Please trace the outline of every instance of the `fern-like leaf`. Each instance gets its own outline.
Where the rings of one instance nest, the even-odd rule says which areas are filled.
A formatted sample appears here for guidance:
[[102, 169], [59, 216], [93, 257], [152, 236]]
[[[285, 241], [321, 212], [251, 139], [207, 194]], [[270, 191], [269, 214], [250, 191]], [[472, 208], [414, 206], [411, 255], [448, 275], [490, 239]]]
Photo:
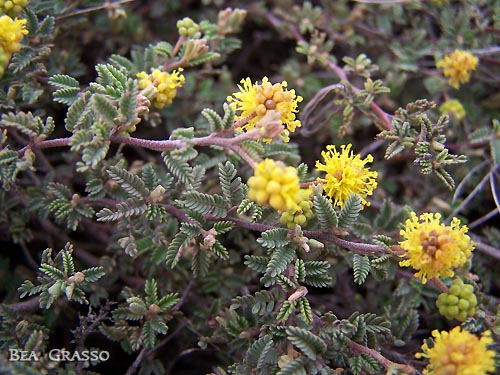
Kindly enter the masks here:
[[308, 330], [297, 327], [290, 327], [292, 326], [286, 328], [287, 337], [293, 345], [300, 349], [304, 354], [312, 360], [316, 360], [317, 356], [325, 352], [327, 348], [326, 343], [319, 337], [315, 335]]
[[368, 257], [366, 256], [361, 256], [358, 254], [354, 254], [353, 259], [353, 263], [354, 281], [358, 284], [360, 285], [364, 283], [370, 271], [370, 261]]
[[271, 258], [267, 266], [266, 270], [266, 274], [272, 277], [276, 277], [277, 275], [282, 273], [286, 268], [289, 263], [294, 259], [295, 255], [295, 251], [291, 249], [286, 247], [281, 247], [283, 248], [278, 248], [273, 251]]
[[357, 218], [362, 207], [361, 199], [358, 195], [354, 194], [350, 194], [339, 214], [339, 226], [342, 228], [347, 228], [355, 222]]
[[197, 191], [190, 191], [185, 194], [184, 197], [183, 203], [186, 207], [203, 215], [207, 214], [211, 214], [218, 218], [223, 218], [227, 216], [227, 211], [225, 202], [223, 197], [217, 194], [211, 194], [201, 193]]
[[53, 94], [54, 101], [70, 106], [78, 99], [79, 91], [80, 91], [79, 82], [74, 78], [70, 76], [61, 74], [56, 74], [49, 79], [49, 83], [58, 88]]
[[327, 230], [333, 228], [337, 228], [339, 224], [339, 219], [332, 205], [329, 200], [325, 197], [321, 195], [316, 195], [313, 197], [314, 209], [317, 218], [320, 225], [323, 230]]
[[261, 368], [264, 362], [267, 355], [272, 348], [274, 344], [271, 335], [265, 335], [253, 343], [249, 349], [246, 356], [246, 364], [252, 368], [258, 369]]
[[108, 173], [113, 181], [117, 182], [119, 186], [125, 190], [130, 196], [140, 199], [147, 197], [149, 195], [149, 191], [144, 183], [141, 178], [134, 174], [126, 170], [116, 166], [110, 166], [108, 169]]

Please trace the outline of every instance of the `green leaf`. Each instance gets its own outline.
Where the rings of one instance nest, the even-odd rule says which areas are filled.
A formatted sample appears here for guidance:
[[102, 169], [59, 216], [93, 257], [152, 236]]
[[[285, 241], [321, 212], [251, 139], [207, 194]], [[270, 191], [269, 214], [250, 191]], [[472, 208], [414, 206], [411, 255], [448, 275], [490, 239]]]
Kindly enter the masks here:
[[193, 170], [187, 162], [175, 159], [167, 152], [163, 152], [162, 157], [165, 164], [170, 173], [177, 178], [180, 182], [184, 184], [188, 184], [192, 183], [193, 179]]
[[158, 307], [159, 307], [161, 312], [165, 312], [173, 307], [178, 303], [180, 299], [177, 293], [169, 293], [161, 298], [157, 303]]
[[152, 326], [150, 321], [146, 321], [144, 325], [142, 330], [142, 334], [144, 339], [144, 346], [145, 348], [152, 349], [155, 345], [156, 341], [156, 337], [155, 332]]
[[309, 324], [312, 324], [313, 320], [312, 310], [308, 300], [304, 297], [303, 297], [298, 300], [298, 305], [300, 313], [300, 315], [305, 322]]
[[214, 223], [213, 229], [214, 228], [218, 235], [221, 234], [228, 232], [232, 230], [234, 226], [234, 223], [230, 221], [221, 221]]
[[294, 259], [295, 255], [295, 251], [285, 247], [281, 247], [283, 248], [278, 248], [273, 251], [271, 258], [267, 266], [266, 270], [266, 274], [272, 277], [276, 277], [277, 275], [282, 273], [286, 268], [289, 263]]
[[235, 179], [236, 173], [236, 169], [233, 164], [229, 160], [225, 164], [219, 163], [219, 179], [224, 199], [227, 201], [229, 206], [239, 205], [243, 199], [243, 194], [241, 186], [241, 178], [239, 177]]
[[190, 191], [185, 193], [183, 203], [186, 207], [203, 215], [210, 214], [218, 218], [223, 218], [227, 216], [226, 202], [225, 202], [223, 197], [217, 194], [209, 194], [203, 193], [196, 191]]
[[192, 269], [196, 277], [201, 277], [205, 276], [208, 272], [210, 265], [210, 264], [207, 251], [200, 250], [195, 252], [192, 259], [191, 266], [192, 264]]
[[18, 160], [18, 153], [15, 151], [6, 149], [2, 149], [0, 152], [0, 166], [8, 164], [17, 160]]
[[265, 335], [260, 338], [254, 342], [248, 350], [246, 357], [246, 364], [252, 368], [257, 369], [261, 368], [265, 361], [266, 356], [273, 347], [274, 344], [271, 335]]
[[285, 364], [276, 375], [307, 375], [307, 372], [304, 367], [304, 359], [300, 357], [299, 357]]
[[216, 241], [213, 246], [210, 247], [210, 251], [215, 254], [215, 255], [221, 259], [225, 260], [229, 259], [229, 253], [227, 249], [217, 240]]
[[234, 110], [228, 103], [224, 103], [223, 106], [224, 112], [224, 116], [222, 120], [222, 126], [223, 130], [229, 130], [232, 126], [235, 120], [235, 114]]
[[287, 300], [285, 300], [282, 305], [277, 315], [276, 319], [280, 322], [285, 322], [295, 309], [297, 301], [290, 302]]
[[50, 277], [55, 280], [64, 280], [65, 276], [64, 272], [55, 267], [51, 265], [43, 262], [40, 268], [40, 271], [44, 273]]
[[320, 225], [323, 230], [328, 230], [332, 228], [338, 228], [339, 224], [339, 219], [332, 205], [328, 199], [322, 195], [314, 195], [313, 200], [314, 206], [314, 210], [317, 218]]
[[122, 95], [119, 102], [119, 112], [121, 116], [120, 119], [121, 121], [120, 126], [128, 127], [132, 125], [138, 116], [137, 115], [137, 105], [138, 85], [137, 80], [129, 79], [126, 85], [126, 89]]
[[58, 88], [53, 94], [54, 101], [70, 106], [78, 99], [80, 90], [79, 82], [74, 78], [70, 76], [61, 74], [56, 74], [49, 79], [49, 83]]
[[370, 271], [370, 259], [366, 256], [361, 256], [358, 254], [353, 254], [353, 263], [354, 281], [359, 285], [364, 283]]
[[126, 191], [130, 196], [135, 198], [142, 199], [149, 196], [149, 191], [144, 183], [141, 178], [134, 174], [126, 170], [116, 166], [110, 166], [107, 171], [112, 180], [118, 183], [118, 185]]
[[202, 110], [201, 115], [206, 119], [209, 124], [211, 132], [214, 133], [223, 130], [223, 125], [221, 117], [213, 110], [209, 108], [206, 108]]
[[158, 295], [157, 284], [154, 278], [152, 279], [146, 280], [145, 288], [146, 298], [146, 303], [148, 306], [154, 304], [156, 304], [158, 300]]
[[118, 117], [118, 111], [114, 105], [103, 95], [97, 93], [92, 96], [93, 105], [96, 113], [100, 118], [104, 120], [105, 123], [111, 127], [113, 127]]
[[44, 127], [43, 122], [40, 117], [34, 115], [30, 112], [16, 112], [18, 113], [9, 112], [2, 115], [0, 122], [0, 126], [5, 127], [11, 127], [16, 129], [22, 133], [30, 137], [30, 138], [34, 138], [43, 133]]
[[353, 374], [354, 375], [360, 375], [362, 370], [362, 358], [359, 356], [355, 357], [352, 357], [348, 359], [349, 366]]
[[85, 282], [94, 282], [98, 280], [105, 275], [104, 268], [100, 266], [95, 266], [97, 267], [93, 267], [85, 269], [81, 271], [85, 276]]
[[90, 106], [87, 106], [83, 97], [78, 97], [71, 105], [68, 109], [67, 115], [65, 119], [65, 126], [66, 130], [72, 132], [76, 129], [81, 127], [82, 124], [85, 124], [87, 119], [90, 121], [92, 117]]
[[304, 354], [312, 360], [316, 360], [317, 356], [325, 352], [327, 347], [324, 341], [319, 337], [315, 335], [309, 331], [298, 327], [294, 327], [288, 326], [286, 330], [287, 337], [293, 345], [300, 349]]
[[71, 252], [67, 251], [63, 251], [62, 254], [63, 263], [64, 273], [66, 276], [75, 274], [75, 268], [72, 255]]
[[339, 227], [343, 228], [347, 228], [355, 222], [357, 218], [362, 207], [361, 199], [358, 195], [354, 194], [350, 194], [339, 214]]
[[180, 259], [181, 253], [183, 246], [187, 246], [192, 237], [181, 231], [179, 231], [174, 237], [171, 242], [167, 249], [166, 258], [166, 264], [172, 268], [174, 268], [177, 264]]
[[244, 264], [253, 270], [257, 272], [259, 272], [263, 273], [266, 271], [269, 260], [267, 257], [262, 256], [250, 255], [246, 255]]
[[114, 221], [119, 220], [133, 216], [141, 215], [147, 211], [148, 205], [134, 199], [128, 199], [126, 202], [120, 203], [116, 205], [116, 211], [114, 212], [108, 208], [104, 208], [96, 213], [97, 221]]
[[261, 238], [258, 238], [257, 241], [262, 246], [268, 248], [280, 248], [286, 246], [290, 241], [288, 238], [288, 230], [283, 228], [277, 228], [271, 229], [266, 231], [261, 234]]

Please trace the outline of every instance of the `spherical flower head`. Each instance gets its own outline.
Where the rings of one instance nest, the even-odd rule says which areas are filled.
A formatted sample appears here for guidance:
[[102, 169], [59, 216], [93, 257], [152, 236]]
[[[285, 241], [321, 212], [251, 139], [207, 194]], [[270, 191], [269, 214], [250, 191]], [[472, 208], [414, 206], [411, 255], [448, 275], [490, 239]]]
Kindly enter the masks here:
[[22, 11], [24, 7], [26, 7], [29, 1], [27, 0], [0, 0], [0, 13], [6, 14], [10, 16], [14, 16]]
[[460, 102], [456, 99], [450, 99], [441, 104], [439, 108], [439, 112], [442, 114], [445, 114], [454, 116], [459, 121], [465, 118], [466, 113], [464, 108]]
[[445, 77], [449, 77], [448, 84], [458, 90], [460, 83], [467, 83], [470, 79], [470, 75], [473, 70], [475, 70], [479, 59], [467, 51], [455, 50], [455, 51], [445, 56], [442, 60], [437, 61], [436, 66], [443, 69], [443, 73]]
[[435, 330], [432, 333], [434, 344], [432, 348], [426, 344], [422, 345], [423, 353], [417, 353], [416, 358], [428, 358], [429, 364], [423, 371], [423, 375], [485, 375], [494, 371], [495, 367], [494, 359], [495, 351], [487, 349], [493, 342], [489, 331], [485, 331], [480, 338], [466, 331], [462, 331], [459, 325], [448, 332]]
[[[280, 135], [284, 142], [289, 142], [289, 133], [294, 132], [296, 128], [301, 127], [301, 123], [296, 117], [298, 103], [302, 101], [303, 97], [295, 95], [295, 90], [287, 90], [287, 81], [273, 84], [269, 81], [267, 77], [264, 77], [261, 84], [256, 83], [252, 84], [250, 78], [242, 79], [241, 83], [238, 87], [240, 91], [227, 98], [236, 113], [236, 119], [242, 119], [248, 116], [254, 116], [245, 124], [239, 130], [247, 131], [255, 127], [256, 123], [260, 121], [266, 114], [269, 110], [277, 110], [280, 114], [280, 120], [286, 128]], [[262, 138], [266, 142], [270, 142], [271, 138]]]
[[405, 228], [400, 231], [405, 240], [399, 243], [406, 253], [400, 256], [408, 258], [399, 262], [400, 266], [410, 266], [417, 270], [416, 276], [421, 278], [424, 285], [428, 278], [439, 277], [450, 277], [454, 275], [454, 269], [463, 266], [470, 258], [475, 245], [467, 234], [468, 229], [466, 225], [460, 226], [460, 219], [454, 218], [449, 226], [440, 223], [441, 215], [438, 213], [424, 213], [419, 217], [413, 212], [410, 219], [405, 222]]
[[170, 73], [162, 71], [158, 69], [154, 69], [152, 73], [148, 74], [144, 71], [137, 73], [137, 78], [139, 78], [139, 85], [140, 89], [144, 89], [150, 85], [152, 85], [156, 88], [157, 92], [151, 102], [154, 107], [161, 110], [166, 105], [171, 104], [177, 93], [177, 88], [182, 87], [185, 81], [185, 77], [181, 73], [183, 69], [179, 67], [179, 69]]
[[194, 22], [191, 18], [187, 17], [186, 17], [181, 20], [177, 21], [176, 25], [178, 29], [179, 35], [185, 37], [193, 37], [197, 33], [199, 29], [199, 25]]
[[260, 205], [267, 205], [281, 212], [297, 207], [297, 197], [300, 189], [298, 173], [296, 168], [288, 166], [281, 162], [270, 159], [265, 159], [261, 162], [256, 164], [254, 170], [254, 175], [250, 177], [247, 183], [249, 187], [248, 195], [249, 199], [256, 202]]
[[373, 194], [373, 190], [377, 187], [377, 183], [376, 179], [378, 175], [377, 171], [372, 171], [364, 165], [373, 162], [373, 158], [370, 154], [363, 160], [360, 155], [354, 155], [351, 150], [352, 144], [342, 145], [339, 153], [334, 145], [327, 146], [327, 150], [321, 153], [326, 164], [322, 164], [320, 161], [316, 161], [316, 168], [320, 171], [326, 172], [325, 178], [316, 179], [323, 184], [323, 189], [326, 194], [335, 205], [342, 207], [348, 198], [350, 194], [354, 193], [360, 196], [363, 206], [368, 206], [371, 204], [364, 199]]
[[28, 34], [28, 30], [26, 30], [26, 20], [13, 19], [6, 15], [0, 16], [0, 48], [2, 48], [4, 52], [10, 56], [13, 53], [19, 51], [21, 47], [20, 43], [24, 37], [24, 35]]

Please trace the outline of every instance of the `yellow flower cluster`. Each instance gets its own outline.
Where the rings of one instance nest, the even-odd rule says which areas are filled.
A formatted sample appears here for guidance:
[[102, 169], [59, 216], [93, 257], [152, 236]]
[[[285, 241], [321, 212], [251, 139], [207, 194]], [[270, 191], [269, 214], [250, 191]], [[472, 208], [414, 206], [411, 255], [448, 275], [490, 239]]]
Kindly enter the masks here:
[[376, 179], [379, 174], [375, 171], [370, 171], [370, 169], [365, 167], [365, 164], [373, 162], [373, 158], [370, 154], [363, 160], [360, 155], [354, 155], [351, 149], [352, 145], [341, 145], [341, 152], [337, 151], [336, 147], [332, 145], [327, 146], [327, 150], [321, 153], [326, 164], [322, 164], [320, 161], [316, 161], [316, 168], [320, 171], [326, 172], [325, 178], [316, 179], [323, 184], [323, 189], [328, 197], [333, 201], [335, 205], [342, 207], [351, 193], [359, 195], [363, 205], [368, 206], [371, 204], [364, 198], [373, 194], [373, 190], [377, 187], [377, 183]]
[[27, 0], [0, 0], [0, 13], [6, 14], [11, 16], [19, 13], [24, 9], [22, 8], [26, 7], [29, 1]]
[[21, 47], [20, 43], [24, 37], [28, 32], [26, 29], [26, 20], [13, 19], [7, 15], [0, 16], [0, 77], [2, 76], [7, 65], [11, 57], [12, 53], [19, 51]]
[[400, 266], [410, 266], [417, 270], [416, 276], [421, 278], [424, 285], [428, 278], [439, 277], [448, 277], [454, 275], [454, 269], [463, 265], [471, 258], [471, 253], [474, 249], [475, 245], [467, 234], [468, 229], [466, 225], [460, 227], [460, 219], [454, 218], [449, 226], [440, 223], [441, 215], [438, 213], [424, 213], [419, 217], [413, 212], [410, 219], [405, 222], [405, 228], [399, 232], [406, 239], [399, 243], [406, 253], [401, 256], [408, 258], [399, 262]]
[[464, 108], [460, 102], [456, 99], [450, 99], [441, 104], [439, 108], [439, 113], [444, 114], [453, 115], [457, 120], [461, 120], [465, 118], [466, 113]]
[[270, 159], [265, 159], [261, 162], [256, 164], [254, 170], [254, 175], [250, 177], [247, 183], [249, 187], [248, 195], [249, 199], [256, 202], [260, 205], [268, 205], [283, 213], [290, 209], [299, 209], [298, 204], [298, 200], [302, 197], [297, 169], [290, 166], [286, 166], [283, 162]]
[[488, 345], [494, 344], [489, 331], [485, 332], [480, 338], [466, 331], [462, 331], [458, 325], [449, 332], [435, 330], [431, 333], [434, 338], [434, 346], [430, 347], [426, 344], [422, 345], [423, 353], [417, 353], [416, 358], [428, 358], [429, 364], [423, 371], [423, 375], [485, 375], [496, 370], [494, 360], [495, 352], [488, 349]]
[[441, 60], [437, 61], [436, 66], [443, 69], [443, 73], [445, 77], [449, 77], [448, 84], [458, 90], [460, 83], [467, 83], [470, 79], [470, 75], [473, 70], [475, 70], [479, 59], [467, 51], [455, 50], [455, 51], [447, 55]]
[[3, 50], [3, 51], [9, 55], [22, 49], [20, 43], [24, 37], [28, 32], [26, 29], [26, 20], [13, 19], [6, 15], [0, 17], [0, 46]]
[[[267, 111], [272, 110], [279, 112], [281, 121], [286, 128], [281, 132], [280, 136], [284, 142], [289, 142], [289, 133], [295, 131], [297, 127], [301, 126], [300, 121], [296, 119], [297, 108], [298, 104], [304, 98], [295, 94], [295, 90], [287, 90], [287, 81], [273, 84], [269, 82], [268, 78], [264, 77], [261, 84], [252, 84], [250, 78], [242, 79], [241, 83], [238, 87], [240, 91], [226, 98], [237, 114], [236, 118], [241, 119], [250, 116], [255, 116], [239, 129], [246, 131], [254, 128], [257, 123], [266, 115]], [[270, 138], [264, 138], [264, 142], [271, 142]]]
[[162, 71], [158, 69], [154, 69], [152, 73], [148, 74], [143, 71], [138, 73], [137, 76], [139, 79], [139, 87], [143, 89], [152, 84], [156, 89], [157, 93], [151, 102], [154, 107], [161, 110], [166, 104], [171, 104], [177, 93], [177, 88], [182, 87], [185, 81], [185, 77], [181, 74], [182, 68], [179, 69], [170, 73]]

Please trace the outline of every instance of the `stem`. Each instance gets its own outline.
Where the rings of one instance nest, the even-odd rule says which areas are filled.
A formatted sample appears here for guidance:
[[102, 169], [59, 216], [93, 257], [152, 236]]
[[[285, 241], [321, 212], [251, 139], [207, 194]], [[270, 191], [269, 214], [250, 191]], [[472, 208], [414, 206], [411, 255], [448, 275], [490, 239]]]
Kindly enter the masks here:
[[151, 149], [151, 150], [163, 152], [172, 149], [176, 149], [186, 147], [186, 142], [179, 140], [150, 140], [146, 139], [129, 137], [117, 136], [112, 136], [110, 141], [117, 143], [122, 143], [135, 146]]
[[56, 21], [74, 16], [104, 9], [109, 9], [117, 6], [123, 4], [135, 1], [136, 0], [123, 0], [111, 3], [106, 3], [102, 5], [91, 7], [85, 9], [79, 10], [56, 17]]
[[21, 302], [11, 304], [7, 305], [6, 306], [20, 313], [25, 313], [32, 312], [38, 309], [39, 307], [39, 298], [38, 296], [31, 299]]
[[[384, 128], [388, 130], [392, 130], [392, 124], [387, 113], [373, 101], [371, 101], [370, 106], [375, 113], [381, 121]], [[330, 70], [336, 74], [341, 81], [349, 82], [347, 75], [344, 70], [337, 65], [330, 61], [326, 61], [325, 64]], [[352, 90], [354, 94], [362, 90], [351, 84]]]
[[437, 277], [433, 277], [431, 280], [432, 283], [440, 290], [445, 293], [447, 293], [449, 292], [449, 288], [439, 279]]
[[233, 123], [233, 124], [230, 129], [230, 130], [234, 130], [233, 131], [239, 128], [247, 123], [252, 119], [257, 116], [256, 112], [254, 112], [250, 114]]
[[376, 360], [388, 370], [392, 367], [396, 367], [405, 374], [412, 375], [417, 374], [417, 370], [410, 365], [395, 363], [386, 358], [378, 352], [372, 349], [357, 343], [353, 341], [350, 341], [349, 345], [352, 350], [359, 352], [364, 353], [372, 357]]
[[[176, 56], [180, 49], [185, 39], [185, 37], [180, 35], [174, 47], [170, 58], [165, 62], [163, 66], [163, 70], [166, 71], [172, 70], [179, 66], [184, 64], [183, 59], [179, 60], [177, 63], [171, 64], [175, 56]], [[179, 65], [180, 61], [182, 64]]]

